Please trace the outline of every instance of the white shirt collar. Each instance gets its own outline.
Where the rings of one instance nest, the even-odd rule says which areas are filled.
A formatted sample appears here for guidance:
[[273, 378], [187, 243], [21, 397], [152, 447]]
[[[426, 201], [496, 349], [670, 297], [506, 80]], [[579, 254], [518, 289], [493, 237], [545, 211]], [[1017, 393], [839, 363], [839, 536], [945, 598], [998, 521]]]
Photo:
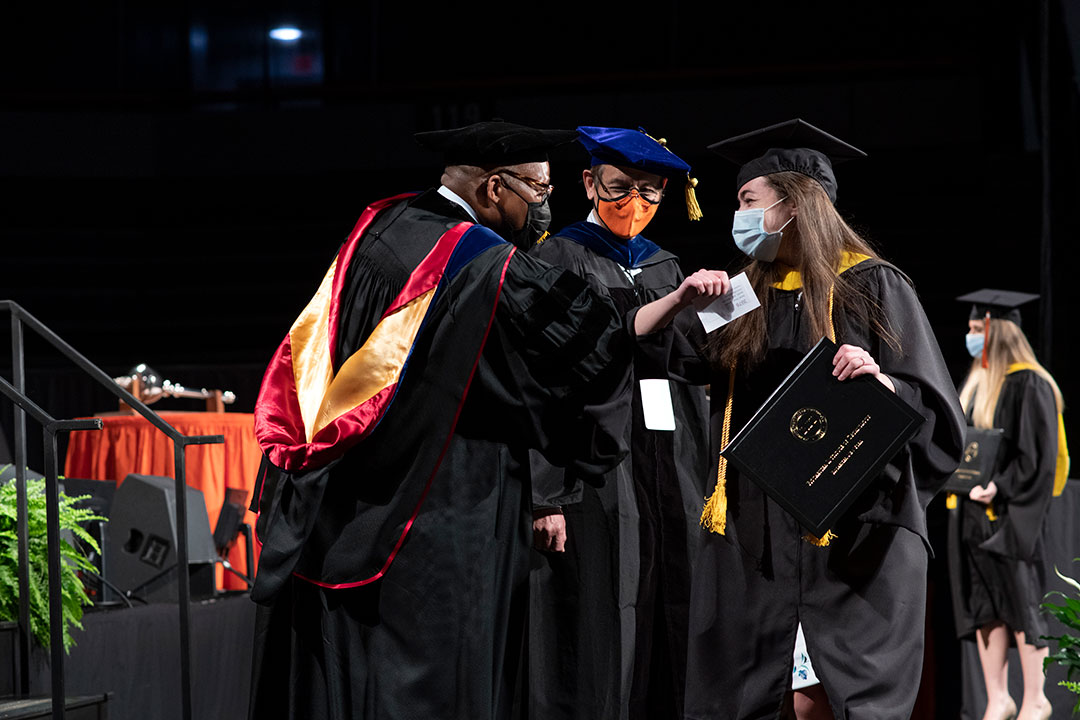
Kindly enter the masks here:
[[441, 195], [452, 202], [459, 205], [468, 213], [475, 223], [480, 224], [478, 217], [472, 207], [463, 199], [453, 191], [442, 184], [436, 191]]

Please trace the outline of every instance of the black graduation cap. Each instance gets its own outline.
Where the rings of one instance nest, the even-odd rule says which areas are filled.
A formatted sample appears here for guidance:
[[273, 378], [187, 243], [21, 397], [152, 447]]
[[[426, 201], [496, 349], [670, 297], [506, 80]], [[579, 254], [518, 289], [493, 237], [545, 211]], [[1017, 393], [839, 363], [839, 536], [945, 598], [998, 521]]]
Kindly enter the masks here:
[[548, 150], [559, 145], [574, 141], [578, 136], [575, 130], [547, 129], [537, 129], [496, 119], [458, 128], [417, 133], [413, 136], [423, 148], [444, 153], [445, 165], [508, 165], [547, 161]]
[[786, 171], [794, 171], [815, 179], [822, 185], [831, 201], [835, 204], [837, 183], [833, 171], [833, 164], [854, 158], [865, 157], [866, 153], [800, 119], [794, 119], [756, 130], [709, 145], [709, 149], [727, 159], [742, 166], [738, 174], [736, 190], [747, 182], [760, 176]]
[[969, 319], [983, 319], [988, 311], [991, 318], [998, 318], [1010, 320], [1020, 326], [1021, 320], [1019, 306], [1040, 298], [1038, 294], [985, 288], [957, 297], [957, 301], [973, 303]]

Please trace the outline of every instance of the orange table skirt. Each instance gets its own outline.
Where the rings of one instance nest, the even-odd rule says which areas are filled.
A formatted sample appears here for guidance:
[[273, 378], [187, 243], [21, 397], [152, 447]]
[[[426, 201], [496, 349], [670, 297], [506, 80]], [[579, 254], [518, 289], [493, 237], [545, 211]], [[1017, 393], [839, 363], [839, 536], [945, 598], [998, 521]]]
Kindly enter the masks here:
[[[223, 435], [225, 444], [188, 446], [185, 456], [186, 484], [203, 492], [211, 531], [215, 527], [227, 487], [245, 489], [249, 505], [262, 453], [254, 437], [253, 415], [245, 413], [161, 412], [162, 419], [185, 436]], [[65, 477], [121, 481], [130, 473], [174, 477], [175, 464], [173, 442], [140, 415], [102, 415], [103, 427], [100, 431], [71, 432], [65, 466]], [[244, 541], [241, 537], [228, 552], [228, 560], [233, 567], [247, 574]], [[218, 566], [218, 588], [241, 589], [246, 587], [241, 580]], [[253, 526], [256, 516], [248, 511], [244, 520]], [[258, 561], [258, 545], [253, 550]]]

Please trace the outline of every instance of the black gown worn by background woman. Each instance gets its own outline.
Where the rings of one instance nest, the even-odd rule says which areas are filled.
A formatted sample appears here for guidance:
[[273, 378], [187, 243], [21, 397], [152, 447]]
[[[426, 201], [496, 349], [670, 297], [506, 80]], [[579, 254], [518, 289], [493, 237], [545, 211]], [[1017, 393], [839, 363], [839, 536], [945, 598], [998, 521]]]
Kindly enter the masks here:
[[989, 518], [986, 505], [958, 497], [956, 507], [949, 510], [949, 568], [957, 635], [965, 638], [984, 625], [1003, 622], [1013, 631], [1024, 631], [1026, 643], [1043, 648], [1047, 643], [1039, 638], [1047, 633], [1047, 619], [1038, 607], [1047, 589], [1047, 562], [1043, 526], [1054, 489], [1058, 447], [1057, 407], [1051, 385], [1030, 369], [1007, 374], [994, 412], [994, 427], [1004, 429], [1002, 446], [993, 480], [998, 489], [991, 506], [994, 519]]
[[[840, 315], [834, 316], [836, 341], [866, 348], [896, 385], [896, 393], [926, 418], [919, 430], [832, 529], [837, 537], [826, 547], [817, 547], [804, 540], [805, 532], [790, 515], [730, 466], [727, 475], [728, 510], [726, 535], [707, 533], [694, 573], [685, 718], [692, 720], [777, 718], [792, 676], [793, 652], [798, 624], [802, 622], [809, 653], [836, 717], [872, 720], [908, 720], [919, 687], [922, 658], [927, 558], [926, 505], [957, 466], [962, 447], [964, 421], [954, 387], [925, 314], [908, 279], [888, 263], [867, 258], [845, 272], [879, 304], [887, 327], [900, 343], [900, 351], [893, 350], [867, 326]], [[801, 308], [801, 290], [771, 288], [768, 300], [768, 348], [764, 362], [750, 373], [739, 371], [735, 384], [731, 432], [733, 436], [819, 338], [810, 336]], [[713, 479], [715, 475], [728, 383], [726, 370], [712, 381]]]

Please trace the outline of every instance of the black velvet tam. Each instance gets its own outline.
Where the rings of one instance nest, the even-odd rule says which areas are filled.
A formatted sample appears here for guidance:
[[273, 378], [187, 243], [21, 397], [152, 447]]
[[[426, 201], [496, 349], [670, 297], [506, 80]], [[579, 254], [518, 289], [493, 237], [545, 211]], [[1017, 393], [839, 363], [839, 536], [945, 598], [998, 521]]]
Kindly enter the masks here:
[[548, 161], [547, 153], [551, 148], [574, 141], [578, 136], [575, 130], [549, 129], [538, 129], [499, 120], [475, 123], [466, 127], [417, 133], [414, 137], [423, 148], [443, 153], [446, 165], [472, 165], [476, 166], [507, 165]]

